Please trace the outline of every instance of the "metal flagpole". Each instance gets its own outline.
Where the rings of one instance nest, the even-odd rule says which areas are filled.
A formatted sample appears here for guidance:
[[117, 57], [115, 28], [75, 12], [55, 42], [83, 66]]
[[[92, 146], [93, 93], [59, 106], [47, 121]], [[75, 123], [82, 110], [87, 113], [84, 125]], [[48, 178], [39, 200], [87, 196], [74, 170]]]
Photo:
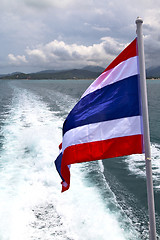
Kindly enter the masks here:
[[137, 32], [138, 48], [139, 58], [140, 78], [141, 93], [142, 101], [142, 108], [143, 120], [144, 140], [145, 155], [146, 169], [146, 173], [147, 189], [148, 201], [149, 221], [149, 235], [150, 233], [149, 239], [152, 240], [156, 240], [156, 228], [155, 217], [154, 198], [153, 187], [152, 172], [151, 159], [150, 138], [149, 128], [148, 111], [147, 96], [146, 79], [145, 68], [144, 47], [143, 42], [142, 25], [143, 21], [142, 19], [138, 17], [136, 21], [137, 27]]

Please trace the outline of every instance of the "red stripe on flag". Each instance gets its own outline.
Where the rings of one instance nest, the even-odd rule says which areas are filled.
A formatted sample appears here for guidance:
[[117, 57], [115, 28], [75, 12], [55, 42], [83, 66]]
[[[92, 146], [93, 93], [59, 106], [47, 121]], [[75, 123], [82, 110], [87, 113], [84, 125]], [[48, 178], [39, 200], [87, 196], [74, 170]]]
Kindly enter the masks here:
[[137, 55], [137, 38], [136, 38], [122, 51], [104, 71], [105, 72], [113, 68], [123, 61], [124, 61], [132, 57], [138, 56]]
[[67, 166], [71, 164], [97, 160], [102, 159], [111, 158], [128, 155], [139, 153], [143, 153], [142, 142], [143, 136], [141, 135], [135, 135], [133, 136], [129, 136], [111, 139], [107, 140], [92, 142], [74, 145], [69, 147], [65, 149], [63, 153], [61, 169], [61, 174], [69, 186], [70, 184], [70, 172]]
[[59, 150], [63, 149], [62, 148], [62, 144], [63, 143], [59, 144]]

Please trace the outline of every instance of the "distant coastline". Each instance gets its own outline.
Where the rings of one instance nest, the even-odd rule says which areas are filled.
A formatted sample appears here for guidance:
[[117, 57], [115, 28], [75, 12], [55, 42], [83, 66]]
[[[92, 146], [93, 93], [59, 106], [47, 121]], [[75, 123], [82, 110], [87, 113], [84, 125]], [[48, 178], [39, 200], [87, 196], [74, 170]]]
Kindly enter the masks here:
[[51, 79], [57, 80], [64, 79], [94, 79], [98, 77], [104, 70], [104, 68], [97, 66], [89, 66], [81, 69], [77, 69], [61, 70], [51, 70], [41, 71], [36, 73], [32, 73], [26, 74], [21, 72], [17, 72], [10, 74], [2, 75], [1, 74], [0, 79], [32, 79], [30, 80]]
[[[28, 80], [40, 80], [45, 79], [58, 80], [65, 79], [63, 80], [71, 79], [75, 80], [82, 79], [95, 79], [105, 70], [103, 67], [97, 66], [86, 66], [86, 67], [79, 69], [59, 70], [47, 70], [34, 73], [28, 73], [16, 72], [9, 74], [2, 74], [0, 75], [0, 79], [18, 79], [23, 80], [21, 79]], [[159, 68], [154, 69], [156, 70], [149, 68], [151, 69], [147, 69], [146, 73], [147, 79], [155, 80], [159, 80], [160, 78], [160, 73]]]

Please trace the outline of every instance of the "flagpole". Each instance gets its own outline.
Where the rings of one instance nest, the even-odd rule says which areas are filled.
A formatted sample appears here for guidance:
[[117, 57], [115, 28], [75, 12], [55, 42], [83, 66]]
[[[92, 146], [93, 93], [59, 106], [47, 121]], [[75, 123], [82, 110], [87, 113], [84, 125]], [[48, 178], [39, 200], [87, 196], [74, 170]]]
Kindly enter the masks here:
[[149, 221], [149, 239], [152, 240], [156, 240], [156, 229], [155, 216], [154, 199], [153, 186], [152, 173], [151, 158], [150, 137], [149, 129], [148, 110], [147, 98], [146, 77], [145, 68], [144, 47], [143, 42], [142, 25], [143, 21], [139, 16], [136, 20], [137, 30], [138, 49], [139, 57], [140, 78], [141, 93], [142, 101], [142, 107], [143, 121], [144, 141], [145, 154], [146, 170], [147, 191], [148, 201]]

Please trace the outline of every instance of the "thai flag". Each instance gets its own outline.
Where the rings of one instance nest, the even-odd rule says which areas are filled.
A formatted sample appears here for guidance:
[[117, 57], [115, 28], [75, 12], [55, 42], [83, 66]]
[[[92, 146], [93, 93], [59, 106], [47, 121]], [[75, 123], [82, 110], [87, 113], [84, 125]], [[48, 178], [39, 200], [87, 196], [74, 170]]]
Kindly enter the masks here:
[[55, 161], [56, 167], [62, 179], [62, 192], [68, 189], [70, 185], [70, 171], [69, 166], [70, 164], [122, 156], [144, 152], [143, 149], [143, 132], [141, 108], [141, 99], [140, 95], [139, 74], [138, 59], [137, 38], [129, 44], [93, 83], [89, 87], [82, 96], [80, 100], [69, 114], [64, 123], [63, 129], [62, 152]]

